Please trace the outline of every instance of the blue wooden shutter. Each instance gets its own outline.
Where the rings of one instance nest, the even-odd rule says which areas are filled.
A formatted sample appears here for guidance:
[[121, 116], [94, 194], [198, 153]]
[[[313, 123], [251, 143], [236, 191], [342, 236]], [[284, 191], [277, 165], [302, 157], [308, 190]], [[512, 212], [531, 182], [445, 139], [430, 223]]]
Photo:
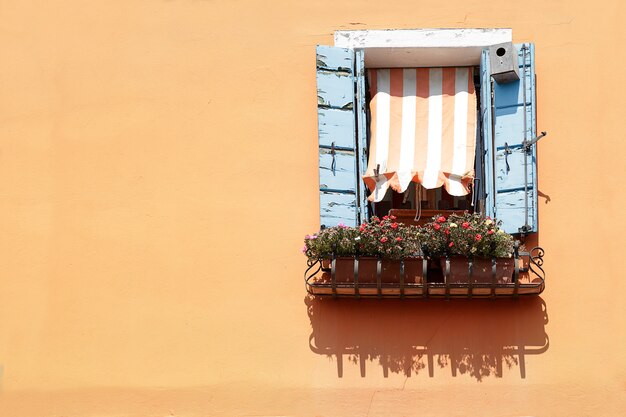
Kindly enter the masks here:
[[[493, 172], [493, 154], [492, 150], [493, 134], [492, 95], [492, 81], [490, 72], [489, 49], [482, 50], [480, 71], [481, 79], [481, 116], [480, 120], [482, 128], [482, 147], [477, 146], [477, 150], [481, 150], [483, 153], [482, 182], [483, 180], [482, 189], [485, 195], [484, 210], [485, 215], [495, 217], [494, 183]], [[479, 172], [480, 166], [477, 170]]]
[[[317, 46], [317, 79], [319, 158], [320, 225], [326, 227], [335, 226], [340, 223], [351, 226], [356, 226], [366, 218], [366, 204], [364, 204], [364, 186], [361, 179], [362, 162], [365, 148], [359, 146], [357, 139], [357, 114], [364, 110], [364, 70], [362, 63], [362, 54], [359, 52], [359, 73], [356, 72], [356, 58], [354, 50], [327, 46]], [[364, 125], [365, 119], [364, 114], [358, 117], [359, 125]], [[358, 84], [359, 100], [355, 99]]]
[[537, 180], [536, 143], [526, 149], [523, 144], [524, 140], [531, 141], [536, 135], [536, 97], [534, 51], [534, 44], [515, 44], [517, 49], [520, 81], [500, 84], [492, 80], [489, 71], [489, 56], [487, 50], [483, 51], [481, 62], [481, 80], [482, 86], [481, 107], [485, 153], [485, 164], [486, 214], [495, 217], [503, 222], [503, 229], [510, 233], [529, 233], [537, 231]]

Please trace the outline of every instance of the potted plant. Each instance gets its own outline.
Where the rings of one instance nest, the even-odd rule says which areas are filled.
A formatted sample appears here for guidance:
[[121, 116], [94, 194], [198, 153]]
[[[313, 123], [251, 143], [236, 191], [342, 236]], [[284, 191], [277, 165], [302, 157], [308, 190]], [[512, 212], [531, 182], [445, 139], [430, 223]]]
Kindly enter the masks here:
[[451, 262], [448, 277], [449, 283], [467, 283], [469, 275], [469, 262], [472, 261], [472, 283], [492, 283], [492, 270], [494, 259], [496, 267], [496, 282], [502, 284], [511, 282], [514, 268], [513, 249], [514, 240], [512, 236], [504, 232], [499, 226], [499, 222], [477, 214], [464, 213], [451, 215], [447, 218], [441, 215], [433, 217], [431, 222], [423, 226], [421, 230], [422, 240], [422, 248], [425, 254], [433, 259], [439, 258], [442, 270], [446, 272], [446, 261]]
[[374, 216], [370, 221], [362, 224], [357, 228], [348, 227], [344, 225], [323, 229], [316, 234], [306, 236], [303, 251], [310, 261], [321, 261], [324, 268], [330, 266], [330, 261], [335, 257], [335, 276], [337, 282], [354, 282], [354, 273], [355, 263], [358, 258], [358, 283], [377, 283], [377, 270], [379, 260], [381, 264], [381, 283], [399, 284], [401, 273], [400, 260], [404, 262], [405, 283], [421, 283], [422, 271], [422, 258], [420, 253], [419, 230], [416, 226], [409, 226], [396, 222], [395, 216], [385, 216], [381, 218]]

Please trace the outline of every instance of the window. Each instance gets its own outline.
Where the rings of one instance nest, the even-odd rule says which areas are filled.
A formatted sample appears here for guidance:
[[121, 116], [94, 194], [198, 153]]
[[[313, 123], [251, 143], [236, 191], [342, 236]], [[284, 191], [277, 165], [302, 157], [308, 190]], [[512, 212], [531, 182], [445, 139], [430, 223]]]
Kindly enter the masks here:
[[[503, 221], [503, 228], [510, 233], [528, 233], [537, 231], [536, 152], [534, 144], [526, 144], [536, 136], [534, 57], [533, 44], [514, 45], [518, 64], [519, 80], [502, 80], [497, 67], [490, 59], [503, 52], [488, 47], [504, 37], [499, 29], [490, 34], [482, 30], [442, 30], [436, 34], [420, 33], [431, 45], [423, 47], [409, 47], [400, 31], [366, 31], [340, 32], [336, 37], [348, 44], [360, 41], [363, 48], [319, 46], [317, 52], [320, 190], [320, 220], [322, 225], [331, 226], [339, 223], [356, 224], [367, 219], [372, 211], [367, 201], [367, 190], [362, 180], [367, 165], [368, 137], [366, 90], [366, 67], [413, 67], [480, 64], [478, 82], [480, 109], [478, 120], [480, 132], [476, 146], [476, 182], [473, 191], [477, 210]], [[367, 47], [367, 41], [383, 35], [396, 38], [397, 47]], [[461, 209], [467, 204], [441, 197], [441, 203], [435, 203], [434, 210], [446, 209], [445, 204]], [[394, 200], [402, 205], [403, 196], [387, 197], [390, 208]], [[433, 36], [443, 38], [439, 47], [433, 45]], [[437, 200], [437, 191], [426, 197]], [[482, 38], [468, 42], [475, 35]]]

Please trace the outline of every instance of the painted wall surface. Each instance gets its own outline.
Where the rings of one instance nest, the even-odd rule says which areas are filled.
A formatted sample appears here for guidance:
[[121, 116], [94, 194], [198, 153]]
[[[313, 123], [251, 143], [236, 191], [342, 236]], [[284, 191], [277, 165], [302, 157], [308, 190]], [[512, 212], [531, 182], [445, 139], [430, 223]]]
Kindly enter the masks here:
[[[563, 0], [419, 2], [404, 0], [378, 2], [175, 0], [27, 1], [0, 1], [0, 415], [9, 417], [138, 416], [619, 416], [626, 415], [626, 324], [624, 254], [625, 163], [626, 3], [620, 0], [597, 2]], [[304, 297], [302, 237], [318, 228], [315, 44], [332, 44], [333, 30], [423, 27], [512, 27], [515, 42], [532, 41], [537, 45], [538, 129], [550, 132], [539, 144], [540, 243], [546, 250], [547, 289], [540, 297], [517, 301], [317, 301]]]

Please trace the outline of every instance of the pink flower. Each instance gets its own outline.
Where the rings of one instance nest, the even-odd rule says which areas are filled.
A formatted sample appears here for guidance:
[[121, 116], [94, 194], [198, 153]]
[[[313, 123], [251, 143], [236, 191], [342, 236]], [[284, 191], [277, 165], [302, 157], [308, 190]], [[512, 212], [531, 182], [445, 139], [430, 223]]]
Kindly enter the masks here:
[[390, 224], [391, 228], [396, 229], [398, 227], [398, 223], [394, 223], [396, 222], [392, 223], [391, 226]]
[[463, 222], [462, 225], [463, 228], [468, 229], [470, 225], [468, 222]]
[[302, 253], [306, 253], [307, 249], [307, 246], [306, 245], [301, 249]]
[[389, 216], [391, 220], [395, 220], [397, 217], [393, 215]]
[[480, 241], [482, 239], [482, 235], [480, 234], [476, 234], [475, 239], [477, 240], [475, 241]]
[[380, 240], [380, 242], [384, 243], [388, 241], [387, 237], [385, 237], [383, 236]]
[[442, 223], [446, 221], [446, 218], [443, 216], [441, 216], [437, 218], [437, 222], [438, 222]]
[[396, 237], [396, 242], [401, 242], [403, 239], [400, 237]]
[[434, 227], [435, 230], [439, 230], [441, 227], [439, 224], [435, 223], [433, 227]]
[[487, 233], [489, 235], [491, 235], [495, 232], [493, 230], [489, 230]]
[[454, 245], [454, 242], [450, 242], [448, 246], [451, 247], [455, 246]]
[[360, 229], [361, 233], [362, 232], [365, 230], [365, 226], [366, 225], [362, 224], [359, 229]]
[[389, 216], [385, 216], [384, 215], [383, 220], [388, 220], [389, 218]]

